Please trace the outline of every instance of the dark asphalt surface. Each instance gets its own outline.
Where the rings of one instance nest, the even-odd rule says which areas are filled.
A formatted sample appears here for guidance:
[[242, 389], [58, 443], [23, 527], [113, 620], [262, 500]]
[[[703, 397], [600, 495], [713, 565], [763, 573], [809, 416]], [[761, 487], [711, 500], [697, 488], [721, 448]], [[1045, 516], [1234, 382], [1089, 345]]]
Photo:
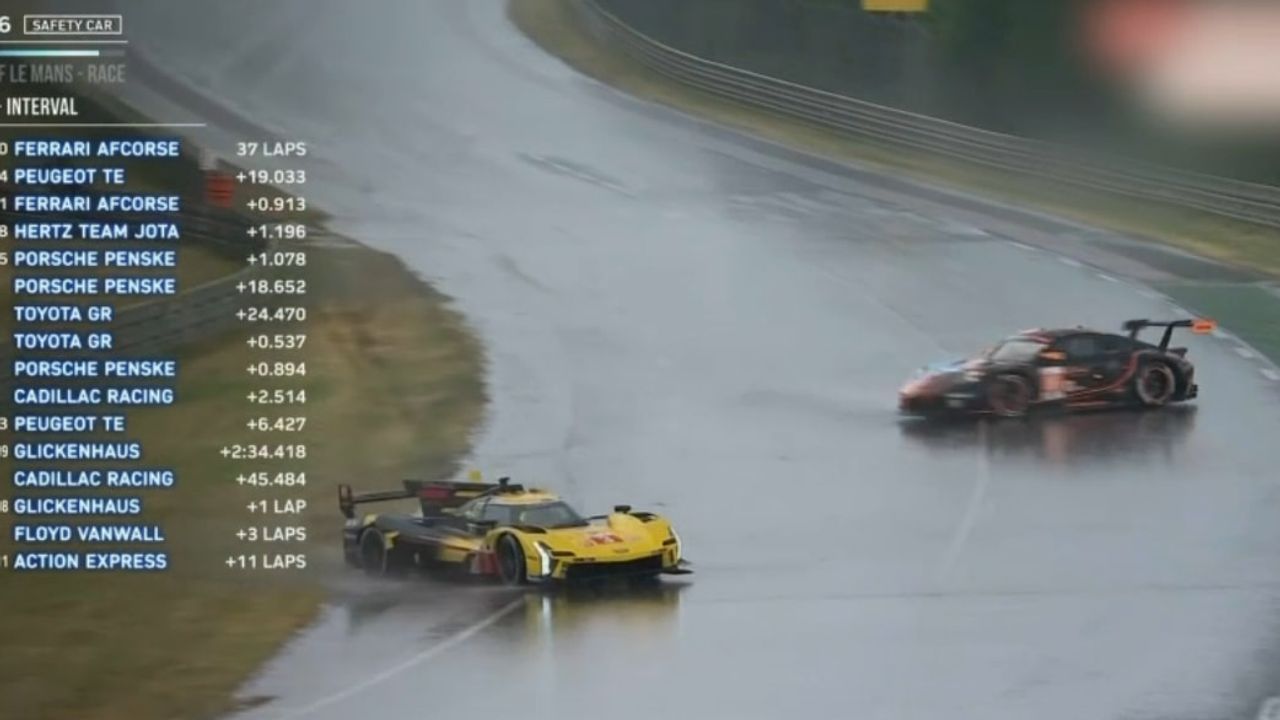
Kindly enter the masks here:
[[[1090, 415], [1025, 423], [933, 427], [899, 423], [894, 391], [916, 365], [964, 354], [1023, 327], [1086, 324], [1112, 329], [1126, 318], [1176, 315], [1166, 300], [1127, 282], [1226, 272], [1182, 255], [1147, 249], [1071, 224], [817, 161], [620, 96], [548, 57], [507, 23], [502, 0], [361, 2], [128, 3], [131, 37], [168, 71], [281, 135], [312, 141], [313, 194], [347, 234], [397, 255], [456, 299], [489, 346], [493, 406], [474, 458], [480, 468], [556, 489], [589, 512], [620, 501], [672, 515], [698, 571], [690, 582], [641, 593], [514, 595], [502, 589], [345, 580], [339, 601], [243, 691], [263, 702], [241, 717], [527, 717], [792, 717], [1036, 720], [1251, 718], [1280, 685], [1280, 532], [1275, 439], [1280, 428], [1280, 389], [1227, 338], [1187, 337], [1205, 394], [1197, 406], [1166, 413]], [[133, 89], [154, 112], [181, 111]]]

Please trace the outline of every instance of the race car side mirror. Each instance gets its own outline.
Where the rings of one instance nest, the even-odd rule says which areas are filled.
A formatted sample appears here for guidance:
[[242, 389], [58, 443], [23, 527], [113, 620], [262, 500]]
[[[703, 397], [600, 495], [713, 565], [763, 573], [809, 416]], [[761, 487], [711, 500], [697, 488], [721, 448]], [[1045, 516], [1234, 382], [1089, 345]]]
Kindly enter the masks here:
[[493, 529], [497, 524], [497, 522], [493, 520], [468, 520], [468, 525], [474, 532], [486, 532]]
[[630, 505], [615, 505], [613, 509], [615, 513], [624, 513], [622, 514], [630, 513], [631, 509], [632, 509]]

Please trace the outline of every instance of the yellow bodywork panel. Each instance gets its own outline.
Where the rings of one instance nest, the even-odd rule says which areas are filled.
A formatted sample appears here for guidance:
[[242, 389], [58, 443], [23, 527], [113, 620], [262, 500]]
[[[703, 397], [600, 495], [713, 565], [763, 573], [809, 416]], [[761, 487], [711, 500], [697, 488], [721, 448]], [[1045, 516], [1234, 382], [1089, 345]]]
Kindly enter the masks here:
[[514, 506], [540, 504], [558, 501], [559, 497], [551, 493], [535, 489], [530, 489], [521, 492], [502, 495], [495, 497], [491, 502], [498, 505]]
[[[568, 567], [576, 563], [630, 562], [662, 554], [664, 567], [674, 567], [679, 559], [670, 542], [672, 535], [669, 522], [661, 517], [655, 517], [647, 522], [629, 513], [613, 513], [605, 518], [594, 520], [585, 526], [551, 529], [541, 532], [506, 527], [496, 529], [487, 536], [484, 545], [488, 549], [494, 549], [502, 535], [512, 535], [518, 538], [524, 551], [526, 564], [530, 575], [556, 579], [564, 578]], [[551, 573], [545, 570], [544, 559], [552, 560]]]
[[466, 562], [468, 558], [482, 548], [483, 542], [482, 538], [474, 538], [456, 537], [437, 545], [437, 559], [442, 562], [461, 563]]

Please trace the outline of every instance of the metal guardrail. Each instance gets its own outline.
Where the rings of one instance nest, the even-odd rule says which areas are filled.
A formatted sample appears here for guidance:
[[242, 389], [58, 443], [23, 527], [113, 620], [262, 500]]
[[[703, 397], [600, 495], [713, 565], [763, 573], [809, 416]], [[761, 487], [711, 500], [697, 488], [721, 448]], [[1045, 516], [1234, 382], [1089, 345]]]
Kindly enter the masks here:
[[[242, 269], [174, 295], [117, 308], [109, 329], [113, 336], [113, 350], [139, 355], [173, 349], [196, 340], [205, 339], [236, 326], [235, 312], [240, 306], [242, 296], [236, 287], [240, 282], [266, 275], [260, 266], [247, 265]], [[240, 248], [247, 252], [272, 248], [274, 244], [248, 238], [243, 234], [248, 221], [238, 222], [228, 214], [186, 213], [168, 216], [179, 224], [183, 241], [224, 248]], [[0, 338], [0, 380], [11, 379], [14, 351], [9, 338]], [[13, 220], [40, 221], [39, 214], [0, 213], [0, 223]], [[93, 215], [94, 222], [109, 222], [115, 218]], [[64, 214], [58, 216], [63, 221], [80, 219]], [[67, 353], [58, 357], [72, 357], [77, 353]], [[138, 222], [138, 216], [131, 216], [128, 221]]]
[[1084, 157], [1079, 150], [967, 126], [863, 101], [725, 65], [675, 49], [637, 31], [592, 0], [576, 0], [578, 14], [588, 31], [600, 42], [617, 47], [648, 68], [687, 85], [731, 101], [820, 125], [864, 140], [924, 151], [1001, 170], [1168, 204], [1271, 227], [1280, 227], [1280, 188], [1139, 163], [1117, 162], [1108, 158]]

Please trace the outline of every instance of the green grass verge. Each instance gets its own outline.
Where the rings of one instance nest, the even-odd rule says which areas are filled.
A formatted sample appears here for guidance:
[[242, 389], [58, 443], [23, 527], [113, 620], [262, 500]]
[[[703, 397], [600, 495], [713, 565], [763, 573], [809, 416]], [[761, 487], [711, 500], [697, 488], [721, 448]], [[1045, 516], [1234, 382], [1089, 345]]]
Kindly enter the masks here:
[[[333, 499], [337, 482], [380, 488], [406, 474], [447, 475], [469, 447], [470, 435], [481, 418], [485, 399], [480, 346], [445, 299], [424, 286], [394, 258], [357, 246], [347, 249], [311, 249], [307, 273], [312, 311], [307, 327], [308, 374], [298, 385], [308, 389], [306, 441], [311, 452], [305, 461], [288, 463], [288, 469], [307, 471], [307, 484], [296, 492], [242, 487], [233, 480], [237, 472], [274, 466], [222, 460], [218, 448], [236, 441], [296, 442], [282, 435], [252, 436], [242, 426], [248, 417], [264, 413], [242, 399], [250, 388], [264, 385], [245, 373], [246, 364], [265, 355], [248, 347], [237, 334], [183, 352], [178, 407], [132, 412], [129, 435], [144, 441], [149, 465], [177, 467], [180, 485], [170, 491], [147, 491], [145, 521], [163, 525], [175, 567], [171, 572], [146, 576], [110, 575], [4, 574], [0, 591], [0, 690], [5, 716], [33, 720], [186, 720], [212, 717], [231, 708], [232, 692], [291, 635], [313, 618], [332, 573], [340, 571], [340, 521]], [[287, 495], [307, 498], [311, 507], [298, 523], [308, 526], [308, 543], [293, 547], [243, 543], [233, 535], [238, 528], [273, 523], [244, 510], [250, 499]], [[296, 551], [308, 552], [308, 570], [291, 573], [231, 571], [222, 562], [229, 554]], [[0, 552], [11, 551], [7, 537], [0, 541]]]
[[1224, 321], [1224, 325], [1235, 334], [1274, 361], [1280, 361], [1280, 297], [1265, 288], [1255, 285], [1196, 283], [1166, 283], [1155, 286], [1179, 303], [1200, 314]]
[[583, 29], [572, 7], [573, 0], [509, 0], [508, 13], [513, 22], [536, 43], [581, 71], [636, 96], [661, 103], [817, 155], [868, 166], [1051, 213], [1136, 236], [1164, 242], [1214, 259], [1280, 276], [1280, 230], [1239, 222], [1204, 213], [1075, 188], [1068, 188], [924, 153], [857, 140], [800, 121], [732, 103], [672, 80], [646, 68], [615, 49], [600, 45]]

